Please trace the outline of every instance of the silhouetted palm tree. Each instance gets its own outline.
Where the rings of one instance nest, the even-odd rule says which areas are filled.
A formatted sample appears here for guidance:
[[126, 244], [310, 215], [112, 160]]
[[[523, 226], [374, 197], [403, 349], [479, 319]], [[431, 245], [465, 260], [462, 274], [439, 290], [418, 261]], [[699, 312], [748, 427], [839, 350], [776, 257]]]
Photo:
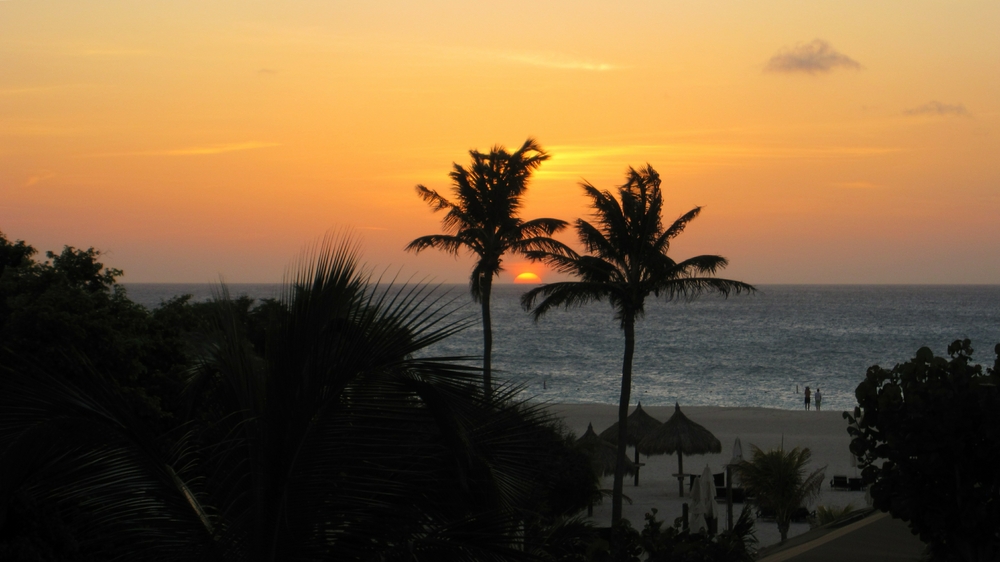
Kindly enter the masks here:
[[222, 301], [215, 335], [204, 340], [204, 362], [190, 374], [202, 414], [166, 455], [160, 436], [147, 429], [112, 386], [93, 375], [85, 387], [61, 377], [0, 361], [0, 520], [6, 512], [6, 501], [15, 491], [84, 513], [77, 530], [85, 548], [97, 549], [99, 559], [186, 560], [515, 560], [528, 557], [518, 544], [517, 529], [536, 494], [539, 455], [545, 453], [544, 411], [511, 402], [512, 389], [500, 388], [489, 401], [479, 392], [478, 370], [444, 358], [418, 357], [420, 351], [463, 327], [447, 318], [450, 305], [419, 288], [379, 288], [358, 267], [353, 245], [327, 245], [292, 277], [268, 328], [264, 353], [256, 352], [227, 296]]
[[752, 458], [737, 465], [737, 470], [747, 494], [755, 498], [753, 502], [760, 508], [773, 511], [782, 543], [786, 540], [793, 513], [807, 501], [819, 493], [824, 479], [824, 468], [820, 468], [806, 475], [806, 466], [811, 458], [811, 451], [807, 448], [795, 448], [790, 451], [775, 449], [766, 452], [752, 445]]
[[476, 255], [478, 260], [471, 274], [470, 287], [473, 299], [481, 304], [484, 345], [483, 354], [483, 385], [487, 397], [492, 391], [491, 361], [492, 349], [492, 329], [490, 311], [490, 300], [493, 280], [502, 270], [502, 257], [508, 253], [525, 255], [531, 251], [558, 251], [563, 245], [549, 237], [567, 226], [565, 221], [549, 218], [522, 221], [518, 214], [530, 175], [550, 156], [530, 137], [516, 152], [509, 153], [501, 146], [494, 146], [488, 154], [470, 150], [471, 164], [467, 169], [456, 163], [450, 174], [455, 201], [450, 200], [421, 184], [416, 187], [418, 193], [435, 211], [448, 210], [442, 222], [447, 234], [428, 235], [413, 240], [405, 249], [417, 253], [428, 248], [438, 248], [457, 255], [464, 249]]
[[643, 316], [645, 299], [651, 295], [669, 300], [694, 298], [706, 292], [715, 292], [727, 296], [731, 293], [751, 292], [756, 289], [746, 283], [713, 277], [716, 271], [727, 266], [727, 260], [721, 256], [703, 255], [677, 262], [668, 256], [669, 244], [700, 212], [700, 206], [683, 215], [665, 230], [661, 222], [662, 200], [659, 175], [650, 165], [638, 170], [629, 167], [626, 183], [618, 188], [618, 200], [610, 191], [600, 191], [589, 183], [580, 184], [591, 199], [597, 225], [578, 218], [575, 225], [581, 242], [590, 254], [582, 255], [566, 248], [555, 251], [538, 251], [529, 253], [530, 258], [543, 261], [558, 271], [575, 275], [580, 280], [547, 284], [530, 291], [522, 297], [522, 305], [533, 313], [536, 320], [554, 308], [576, 306], [591, 302], [607, 300], [613, 307], [625, 337], [618, 429], [618, 460], [613, 487], [612, 524], [616, 525], [622, 517], [622, 489], [628, 430], [627, 421], [635, 340], [635, 322]]

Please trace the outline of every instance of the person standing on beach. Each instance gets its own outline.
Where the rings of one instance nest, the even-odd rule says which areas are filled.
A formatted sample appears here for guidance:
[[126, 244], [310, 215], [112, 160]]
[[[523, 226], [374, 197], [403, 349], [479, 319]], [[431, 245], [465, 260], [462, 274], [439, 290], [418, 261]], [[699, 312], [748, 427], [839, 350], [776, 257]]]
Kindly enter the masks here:
[[811, 394], [810, 387], [806, 386], [804, 390], [804, 400], [805, 410], [810, 410]]
[[822, 397], [819, 386], [817, 388], [815, 394], [815, 400], [816, 410], [819, 411], [821, 410], [821, 403]]

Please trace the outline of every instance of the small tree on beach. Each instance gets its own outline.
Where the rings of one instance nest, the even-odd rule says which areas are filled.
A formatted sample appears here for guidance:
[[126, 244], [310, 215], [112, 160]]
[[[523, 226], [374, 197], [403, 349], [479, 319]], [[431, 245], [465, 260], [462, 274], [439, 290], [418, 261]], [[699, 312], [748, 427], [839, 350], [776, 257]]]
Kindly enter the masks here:
[[774, 512], [774, 518], [777, 523], [782, 543], [788, 538], [788, 528], [792, 520], [792, 514], [811, 499], [817, 496], [822, 488], [825, 468], [819, 468], [806, 475], [806, 466], [812, 458], [812, 453], [808, 447], [801, 449], [797, 447], [788, 452], [783, 449], [774, 449], [763, 451], [755, 445], [750, 445], [753, 454], [750, 460], [741, 462], [736, 468], [748, 496], [753, 496], [755, 505], [762, 509]]
[[491, 358], [492, 354], [492, 331], [490, 301], [493, 280], [502, 270], [502, 257], [508, 253], [525, 255], [532, 251], [558, 251], [563, 245], [549, 237], [567, 226], [565, 221], [549, 218], [523, 221], [518, 215], [530, 176], [550, 156], [530, 137], [517, 151], [510, 153], [501, 146], [494, 146], [488, 154], [470, 150], [471, 164], [468, 169], [456, 163], [450, 175], [455, 201], [450, 200], [423, 185], [416, 186], [417, 194], [436, 211], [448, 210], [441, 223], [448, 233], [422, 236], [409, 243], [405, 250], [417, 253], [428, 248], [436, 248], [457, 255], [464, 249], [476, 255], [477, 261], [470, 278], [470, 288], [473, 299], [481, 304], [484, 345], [483, 354], [483, 377], [484, 391], [488, 398], [492, 390]]
[[524, 308], [531, 311], [536, 320], [554, 308], [577, 306], [596, 301], [609, 301], [625, 337], [618, 425], [618, 458], [612, 493], [612, 526], [621, 521], [624, 470], [628, 431], [627, 423], [635, 338], [635, 322], [643, 316], [645, 299], [651, 295], [667, 300], [692, 299], [708, 292], [724, 295], [755, 291], [754, 287], [746, 283], [714, 277], [715, 272], [729, 264], [724, 257], [713, 255], [701, 255], [678, 262], [668, 256], [669, 244], [701, 211], [700, 207], [693, 208], [664, 229], [661, 219], [662, 199], [659, 174], [650, 166], [638, 169], [629, 168], [625, 183], [617, 189], [617, 198], [610, 191], [601, 191], [588, 183], [581, 184], [587, 196], [591, 198], [596, 225], [581, 219], [575, 225], [580, 241], [589, 253], [581, 255], [564, 246], [548, 251], [528, 252], [529, 257], [546, 263], [558, 271], [575, 275], [579, 280], [546, 284], [528, 292], [521, 298]]

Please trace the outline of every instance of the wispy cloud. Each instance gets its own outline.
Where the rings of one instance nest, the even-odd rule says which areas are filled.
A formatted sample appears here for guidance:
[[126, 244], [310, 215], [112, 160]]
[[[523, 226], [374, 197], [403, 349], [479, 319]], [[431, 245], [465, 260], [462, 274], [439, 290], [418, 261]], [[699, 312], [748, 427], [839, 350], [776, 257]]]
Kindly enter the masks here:
[[671, 144], [601, 146], [552, 146], [547, 149], [554, 155], [552, 161], [574, 159], [586, 160], [646, 153], [654, 156], [661, 155], [672, 155], [708, 158], [725, 157], [754, 158], [805, 158], [879, 155], [898, 152], [900, 149], [888, 147], [844, 146], [768, 146], [732, 144], [677, 143]]
[[53, 178], [56, 174], [48, 170], [41, 170], [28, 177], [22, 187], [29, 187], [37, 184], [49, 179]]
[[77, 54], [84, 56], [93, 57], [143, 57], [152, 54], [149, 50], [137, 49], [99, 48], [89, 48], [81, 51]]
[[[457, 61], [481, 61], [488, 60], [553, 69], [598, 72], [616, 70], [623, 67], [608, 62], [554, 52], [539, 52], [484, 49], [452, 44], [414, 44], [409, 41], [393, 41], [381, 36], [367, 37], [360, 35], [331, 34], [320, 26], [281, 27], [271, 24], [264, 26], [243, 23], [234, 33], [232, 40], [236, 41], [272, 45], [276, 43], [307, 46], [311, 49], [329, 49], [353, 53], [361, 47], [366, 54], [383, 53], [393, 56], [424, 57]], [[271, 69], [260, 69], [263, 74]]]
[[11, 137], [62, 137], [75, 135], [80, 133], [80, 130], [66, 127], [56, 126], [42, 120], [22, 119], [0, 119], [0, 138]]
[[57, 84], [49, 85], [27, 86], [0, 88], [0, 96], [38, 95], [53, 92], [59, 92], [71, 89], [94, 88], [103, 87], [97, 84], [75, 83], [69, 84]]
[[845, 189], [859, 190], [876, 189], [881, 187], [880, 185], [866, 181], [849, 181], [845, 182], [831, 182], [831, 185], [838, 188]]
[[616, 69], [615, 65], [599, 62], [575, 59], [556, 54], [520, 53], [494, 53], [495, 57], [502, 60], [522, 64], [547, 68], [570, 70], [597, 71], [607, 71]]
[[171, 149], [127, 152], [107, 153], [87, 155], [93, 157], [130, 156], [190, 156], [209, 155], [271, 147], [280, 146], [279, 143], [249, 141], [249, 142], [218, 144]]
[[[464, 62], [474, 61], [479, 62], [491, 60], [502, 63], [531, 66], [552, 69], [576, 71], [601, 72], [616, 70], [621, 66], [595, 60], [570, 56], [556, 52], [541, 52], [498, 50], [492, 50], [452, 46], [426, 48], [419, 52], [426, 56]], [[407, 54], [413, 54], [414, 50], [411, 46], [406, 49]]]
[[952, 116], [971, 116], [964, 104], [947, 104], [937, 101], [932, 101], [917, 107], [905, 110], [903, 114], [912, 116], [925, 115]]
[[873, 146], [792, 146], [784, 145], [764, 146], [753, 144], [725, 143], [693, 143], [682, 142], [666, 144], [591, 146], [567, 145], [546, 147], [552, 156], [551, 160], [536, 173], [541, 178], [577, 178], [590, 174], [611, 170], [618, 174], [626, 164], [639, 165], [647, 161], [662, 167], [681, 168], [728, 165], [745, 165], [749, 162], [756, 162], [780, 160], [826, 160], [868, 158], [901, 152], [901, 148]]
[[174, 156], [197, 155], [208, 155], [239, 151], [279, 146], [279, 143], [257, 142], [247, 142], [201, 146], [159, 151], [152, 151], [146, 152], [143, 154], [156, 155]]
[[768, 72], [791, 73], [803, 73], [813, 75], [820, 73], [826, 73], [838, 68], [843, 68], [859, 70], [862, 66], [858, 62], [846, 55], [837, 51], [827, 41], [816, 39], [809, 43], [801, 43], [791, 48], [784, 48], [772, 57], [768, 62], [764, 70]]
[[60, 88], [57, 86], [29, 86], [27, 87], [0, 88], [0, 96], [17, 95], [33, 95], [45, 92], [54, 91]]

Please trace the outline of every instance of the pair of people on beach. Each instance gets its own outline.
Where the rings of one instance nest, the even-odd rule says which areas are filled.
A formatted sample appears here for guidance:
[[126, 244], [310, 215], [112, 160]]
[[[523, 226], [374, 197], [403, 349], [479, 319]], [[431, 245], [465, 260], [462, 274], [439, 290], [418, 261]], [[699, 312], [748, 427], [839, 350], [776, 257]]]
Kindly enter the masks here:
[[[809, 386], [806, 386], [804, 390], [804, 397], [805, 409], [808, 410], [810, 409], [811, 401], [811, 391]], [[815, 394], [816, 408], [817, 412], [821, 410], [821, 404], [822, 396], [819, 388], [817, 387]]]

